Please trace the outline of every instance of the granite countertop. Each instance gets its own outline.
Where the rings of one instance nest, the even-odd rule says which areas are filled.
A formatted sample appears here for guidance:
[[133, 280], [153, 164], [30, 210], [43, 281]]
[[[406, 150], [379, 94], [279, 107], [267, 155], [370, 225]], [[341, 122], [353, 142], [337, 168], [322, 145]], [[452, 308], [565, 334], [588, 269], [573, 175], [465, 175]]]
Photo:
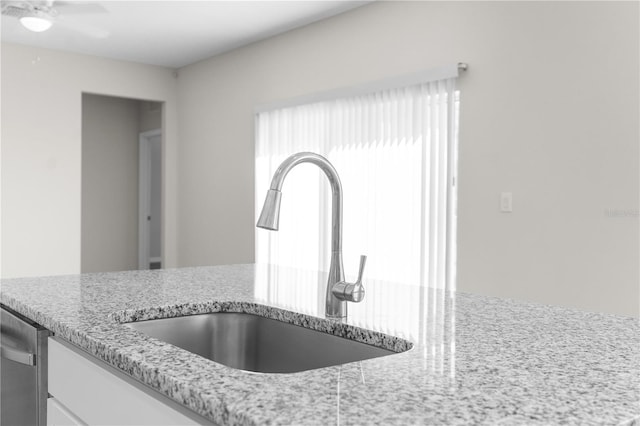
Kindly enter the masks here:
[[585, 312], [461, 293], [447, 293], [384, 282], [369, 282], [364, 303], [350, 305], [347, 326], [362, 327], [409, 340], [414, 344], [410, 351], [354, 363], [290, 374], [255, 374], [233, 369], [138, 333], [119, 322], [219, 310], [261, 309], [273, 313], [273, 307], [290, 311], [289, 320], [311, 322], [323, 317], [324, 287], [322, 274], [266, 266], [232, 265], [226, 266], [1, 280], [0, 302], [52, 330], [56, 334], [216, 423], [227, 425], [292, 424], [298, 425], [357, 424], [484, 424], [489, 425], [576, 424], [637, 424], [640, 420], [640, 327], [638, 319]]

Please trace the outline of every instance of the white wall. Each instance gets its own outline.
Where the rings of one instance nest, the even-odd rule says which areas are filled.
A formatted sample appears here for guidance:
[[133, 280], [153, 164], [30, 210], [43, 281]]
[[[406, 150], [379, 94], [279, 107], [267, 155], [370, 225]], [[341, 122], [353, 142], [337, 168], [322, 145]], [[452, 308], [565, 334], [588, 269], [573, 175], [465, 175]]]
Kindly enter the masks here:
[[141, 121], [141, 102], [136, 100], [100, 95], [82, 94], [82, 165], [81, 230], [81, 272], [102, 272], [138, 269], [138, 211], [139, 137]]
[[1, 150], [2, 174], [2, 223], [1, 232], [3, 277], [29, 276], [80, 273], [81, 263], [81, 99], [83, 92], [164, 102], [165, 215], [164, 230], [166, 266], [173, 266], [176, 262], [176, 155], [177, 132], [176, 109], [176, 81], [170, 69], [3, 43], [2, 48]]
[[[638, 209], [639, 172], [639, 54], [638, 3], [629, 2], [379, 2], [179, 70], [180, 171], [179, 264], [194, 265], [252, 262], [254, 254], [253, 145], [253, 107], [259, 104], [463, 61], [471, 66], [459, 82], [462, 95], [460, 157], [459, 220], [459, 290], [630, 315], [638, 315], [639, 279], [638, 216], [607, 217], [605, 209]], [[499, 212], [500, 191], [514, 192], [514, 213], [505, 214]]]

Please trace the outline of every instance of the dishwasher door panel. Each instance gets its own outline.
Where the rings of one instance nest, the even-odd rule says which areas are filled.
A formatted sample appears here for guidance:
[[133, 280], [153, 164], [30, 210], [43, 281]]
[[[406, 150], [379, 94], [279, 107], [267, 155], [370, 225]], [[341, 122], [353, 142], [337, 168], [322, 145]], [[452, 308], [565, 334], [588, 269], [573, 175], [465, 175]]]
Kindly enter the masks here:
[[40, 326], [3, 308], [1, 312], [0, 325], [0, 392], [0, 423], [4, 425], [42, 425], [46, 423], [46, 400], [47, 396], [46, 379], [47, 368], [46, 349], [48, 331]]

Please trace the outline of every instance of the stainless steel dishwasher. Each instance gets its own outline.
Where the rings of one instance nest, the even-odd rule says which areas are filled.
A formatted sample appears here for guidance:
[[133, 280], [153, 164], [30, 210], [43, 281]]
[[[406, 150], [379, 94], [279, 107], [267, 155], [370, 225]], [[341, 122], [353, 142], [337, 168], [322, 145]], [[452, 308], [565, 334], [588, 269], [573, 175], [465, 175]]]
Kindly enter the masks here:
[[5, 425], [46, 425], [47, 381], [47, 338], [50, 334], [48, 330], [0, 304], [0, 354], [1, 358], [0, 369], [0, 424]]

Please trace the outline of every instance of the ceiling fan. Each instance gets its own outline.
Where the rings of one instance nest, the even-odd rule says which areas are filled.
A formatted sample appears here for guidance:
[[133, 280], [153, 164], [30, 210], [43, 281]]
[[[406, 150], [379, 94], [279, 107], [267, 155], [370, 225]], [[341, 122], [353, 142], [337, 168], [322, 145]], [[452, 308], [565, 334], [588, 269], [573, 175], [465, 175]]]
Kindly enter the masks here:
[[60, 24], [73, 30], [97, 37], [105, 37], [105, 31], [85, 26], [77, 23], [75, 24], [59, 19], [66, 15], [106, 13], [107, 11], [104, 7], [95, 2], [57, 1], [52, 0], [42, 1], [6, 1], [2, 0], [2, 15], [17, 18], [24, 27], [33, 32], [42, 32], [48, 30], [55, 23], [56, 25]]

